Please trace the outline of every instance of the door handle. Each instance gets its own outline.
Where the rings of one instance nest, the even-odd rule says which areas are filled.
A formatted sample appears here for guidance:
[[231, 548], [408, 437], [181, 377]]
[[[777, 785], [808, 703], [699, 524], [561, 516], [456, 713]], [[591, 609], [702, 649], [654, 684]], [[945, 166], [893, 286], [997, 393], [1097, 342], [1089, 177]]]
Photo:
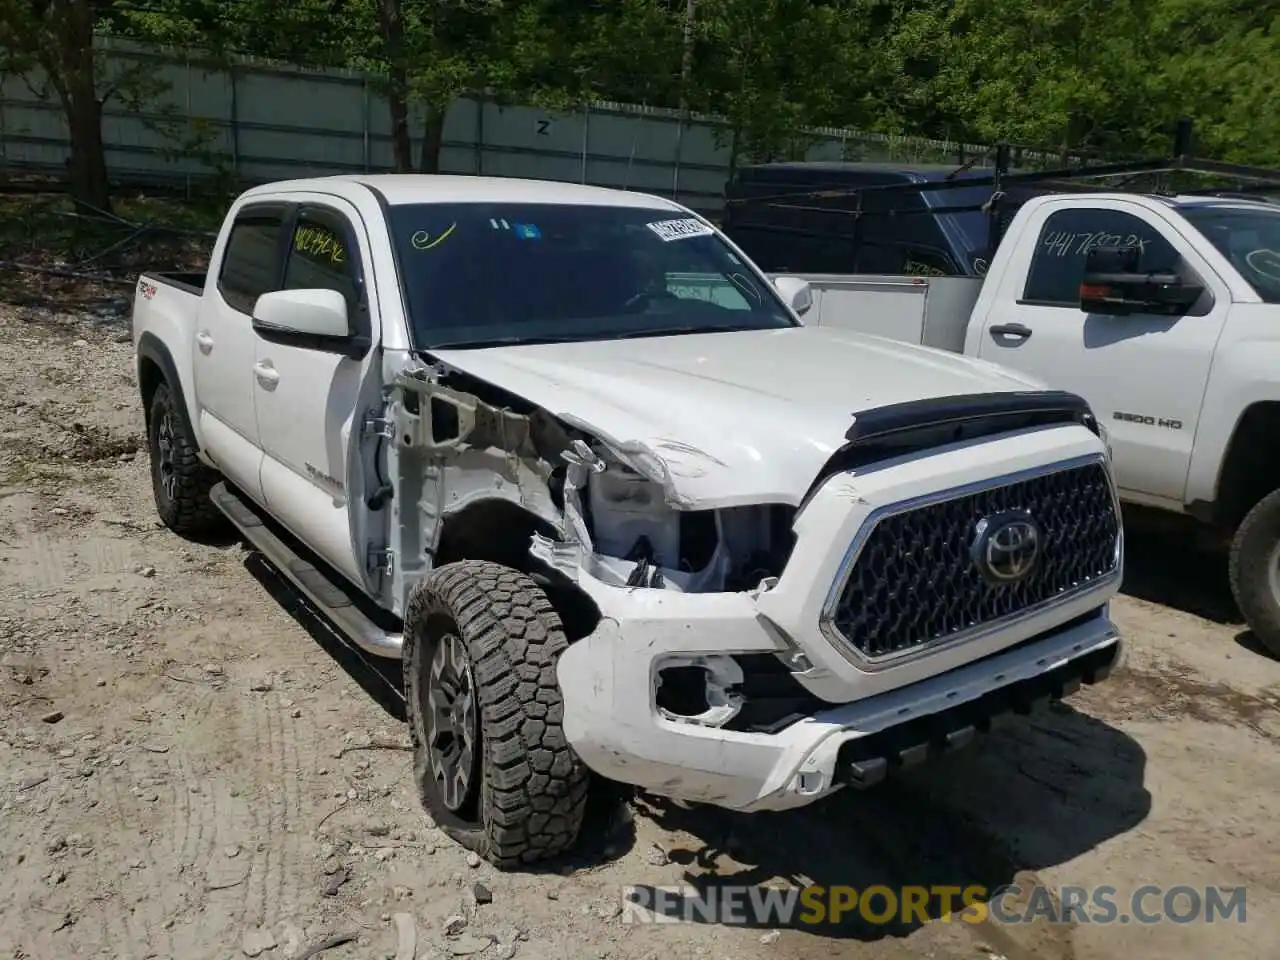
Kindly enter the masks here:
[[255, 364], [254, 371], [255, 376], [259, 382], [266, 390], [273, 390], [278, 383], [280, 378], [279, 373], [269, 362], [261, 361]]
[[1008, 337], [1024, 340], [1029, 339], [1032, 335], [1032, 329], [1020, 323], [996, 324], [989, 328], [990, 335], [995, 338]]
[[200, 331], [196, 336], [196, 342], [201, 352], [206, 355], [210, 353], [214, 345], [214, 341], [211, 335], [206, 331]]

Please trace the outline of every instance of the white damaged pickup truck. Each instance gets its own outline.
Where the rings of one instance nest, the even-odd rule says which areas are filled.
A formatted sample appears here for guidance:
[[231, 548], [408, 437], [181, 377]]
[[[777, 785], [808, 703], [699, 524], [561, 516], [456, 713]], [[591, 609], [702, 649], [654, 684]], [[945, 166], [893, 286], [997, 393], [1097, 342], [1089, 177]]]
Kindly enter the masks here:
[[752, 812], [794, 808], [965, 744], [997, 718], [1106, 678], [1122, 654], [1107, 608], [1123, 573], [1123, 538], [1104, 431], [1079, 396], [1044, 389], [984, 361], [803, 325], [808, 287], [788, 277], [771, 282], [705, 219], [663, 198], [565, 184], [447, 176], [361, 176], [282, 182], [247, 191], [231, 207], [204, 275], [142, 275], [132, 317], [158, 513], [172, 530], [194, 536], [227, 519], [351, 642], [371, 654], [401, 658], [422, 802], [456, 841], [505, 868], [560, 854], [575, 843], [592, 774], [674, 798]]

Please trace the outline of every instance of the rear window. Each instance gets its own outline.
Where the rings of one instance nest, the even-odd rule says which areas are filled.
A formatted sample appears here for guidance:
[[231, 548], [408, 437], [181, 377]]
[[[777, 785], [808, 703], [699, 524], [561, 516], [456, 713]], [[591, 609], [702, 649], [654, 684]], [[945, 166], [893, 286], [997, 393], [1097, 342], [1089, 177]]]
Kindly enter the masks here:
[[225, 302], [234, 309], [247, 315], [251, 315], [258, 296], [277, 288], [280, 271], [279, 257], [282, 226], [282, 211], [277, 208], [248, 208], [240, 213], [233, 224], [228, 238], [218, 279], [218, 288]]

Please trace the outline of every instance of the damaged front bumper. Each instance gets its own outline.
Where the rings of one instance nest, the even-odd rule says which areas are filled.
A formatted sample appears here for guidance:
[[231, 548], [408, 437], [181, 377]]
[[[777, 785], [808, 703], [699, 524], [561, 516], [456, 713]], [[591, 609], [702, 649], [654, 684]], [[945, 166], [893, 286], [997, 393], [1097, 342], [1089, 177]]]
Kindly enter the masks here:
[[[847, 785], [869, 786], [897, 767], [912, 765], [988, 729], [993, 718], [1104, 678], [1120, 659], [1123, 644], [1107, 612], [1122, 575], [1122, 536], [1116, 532], [1112, 564], [1103, 573], [1009, 615], [887, 658], [866, 657], [833, 635], [825, 618], [834, 586], [846, 575], [852, 551], [881, 518], [903, 506], [952, 501], [966, 491], [983, 491], [1094, 468], [1099, 458], [1097, 438], [1080, 426], [987, 440], [979, 449], [959, 447], [860, 474], [834, 476], [815, 493], [795, 520], [796, 547], [780, 577], [750, 592], [697, 594], [609, 585], [581, 571], [577, 581], [603, 614], [598, 628], [565, 651], [558, 664], [566, 736], [587, 765], [604, 776], [672, 797], [746, 811], [778, 810], [806, 804]], [[928, 600], [922, 591], [903, 596], [909, 608]], [[1107, 479], [1096, 498], [1115, 497]]]
[[774, 731], [725, 729], [674, 718], [656, 705], [656, 674], [705, 648], [706, 631], [732, 638], [735, 651], [786, 655], [776, 629], [756, 615], [749, 596], [702, 596], [636, 591], [617, 614], [561, 655], [558, 670], [565, 703], [564, 730], [575, 751], [598, 774], [666, 796], [751, 812], [782, 810], [810, 803], [844, 786], [869, 787], [897, 767], [914, 765], [939, 752], [964, 745], [1004, 712], [1025, 712], [1038, 701], [1068, 695], [1081, 684], [1101, 681], [1119, 661], [1123, 644], [1104, 609], [1000, 654], [903, 687], [845, 705], [829, 705]]

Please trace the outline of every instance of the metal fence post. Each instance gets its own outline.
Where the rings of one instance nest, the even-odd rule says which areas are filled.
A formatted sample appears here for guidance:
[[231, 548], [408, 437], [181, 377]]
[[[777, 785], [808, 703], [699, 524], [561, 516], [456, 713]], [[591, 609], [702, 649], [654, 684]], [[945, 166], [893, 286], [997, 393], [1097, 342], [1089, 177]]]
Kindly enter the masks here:
[[239, 158], [238, 97], [236, 77], [237, 73], [235, 60], [228, 65], [228, 73], [230, 85], [230, 92], [229, 117], [231, 137], [232, 161], [232, 173], [235, 180], [239, 181]]
[[581, 175], [580, 179], [582, 184], [586, 184], [587, 180], [588, 164], [589, 127], [590, 123], [590, 102], [584, 103], [583, 118], [582, 149], [581, 168]]
[[474, 100], [476, 107], [475, 140], [474, 148], [475, 162], [475, 175], [483, 175], [484, 143], [484, 114], [486, 106], [486, 100], [482, 94], [477, 94]]
[[637, 140], [633, 129], [633, 136], [627, 163], [626, 172], [623, 189], [630, 190], [630, 180], [636, 152]]
[[[185, 72], [186, 118], [189, 128], [191, 123], [192, 113], [192, 66], [189, 52], [184, 54]], [[187, 199], [191, 199], [192, 191], [192, 178], [189, 164], [183, 163], [187, 171], [184, 177], [184, 192]]]
[[678, 201], [680, 172], [682, 156], [682, 149], [684, 136], [685, 118], [682, 116], [677, 122], [677, 135], [674, 162], [672, 188], [672, 199]]
[[368, 174], [371, 170], [371, 139], [370, 135], [371, 117], [370, 90], [367, 76], [362, 78], [362, 158], [364, 171]]

